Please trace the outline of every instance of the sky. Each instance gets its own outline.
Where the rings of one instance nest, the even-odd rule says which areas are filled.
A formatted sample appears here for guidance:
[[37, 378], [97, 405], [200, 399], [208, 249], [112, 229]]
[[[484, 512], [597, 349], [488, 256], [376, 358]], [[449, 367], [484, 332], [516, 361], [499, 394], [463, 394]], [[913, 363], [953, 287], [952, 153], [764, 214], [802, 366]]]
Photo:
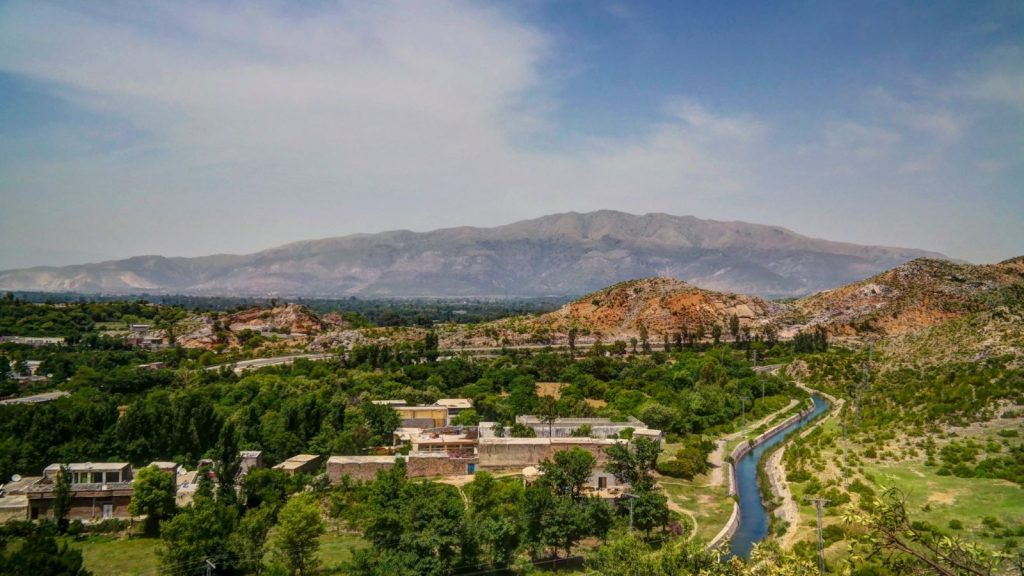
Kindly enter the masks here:
[[89, 262], [146, 254], [178, 256], [253, 252], [292, 241], [405, 228], [422, 231], [459, 225], [492, 226], [557, 212], [614, 209], [637, 213], [655, 212], [780, 225], [810, 236], [861, 243], [923, 248], [981, 264], [1024, 254], [1024, 2], [1010, 1], [619, 2], [595, 0], [427, 1], [191, 2], [0, 0], [0, 269]]

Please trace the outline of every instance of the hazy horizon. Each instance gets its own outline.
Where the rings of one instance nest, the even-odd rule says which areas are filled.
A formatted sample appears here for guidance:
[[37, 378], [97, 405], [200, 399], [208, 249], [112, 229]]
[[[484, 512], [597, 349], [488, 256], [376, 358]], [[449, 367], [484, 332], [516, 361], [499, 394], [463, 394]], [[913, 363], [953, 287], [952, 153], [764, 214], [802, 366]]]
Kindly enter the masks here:
[[780, 226], [809, 237], [852, 243], [923, 249], [982, 264], [1024, 254], [1024, 4], [1006, 1], [887, 5], [788, 2], [775, 5], [708, 6], [669, 2], [356, 2], [219, 4], [0, 0], [0, 269], [96, 262], [141, 255], [186, 256], [250, 253], [296, 241], [400, 229], [423, 231], [460, 226], [490, 227], [567, 211], [618, 210], [634, 214], [653, 212]]

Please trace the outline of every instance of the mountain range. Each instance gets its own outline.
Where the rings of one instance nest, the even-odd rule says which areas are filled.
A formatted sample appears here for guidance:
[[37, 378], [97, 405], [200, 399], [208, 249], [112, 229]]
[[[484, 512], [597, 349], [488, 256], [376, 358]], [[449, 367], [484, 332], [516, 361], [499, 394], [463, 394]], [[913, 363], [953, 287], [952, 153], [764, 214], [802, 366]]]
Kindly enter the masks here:
[[626, 280], [654, 276], [678, 278], [705, 289], [758, 295], [771, 298], [799, 296], [858, 281], [918, 257], [947, 258], [940, 254], [922, 250], [841, 243], [807, 237], [778, 226], [709, 220], [658, 213], [635, 215], [607, 210], [588, 213], [562, 213], [491, 228], [461, 227], [422, 232], [403, 230], [297, 242], [246, 255], [217, 255], [198, 257], [141, 256], [98, 263], [58, 267], [38, 267], [0, 272], [0, 290], [59, 291], [114, 294], [155, 293], [243, 295], [406, 297], [514, 297], [579, 295]]

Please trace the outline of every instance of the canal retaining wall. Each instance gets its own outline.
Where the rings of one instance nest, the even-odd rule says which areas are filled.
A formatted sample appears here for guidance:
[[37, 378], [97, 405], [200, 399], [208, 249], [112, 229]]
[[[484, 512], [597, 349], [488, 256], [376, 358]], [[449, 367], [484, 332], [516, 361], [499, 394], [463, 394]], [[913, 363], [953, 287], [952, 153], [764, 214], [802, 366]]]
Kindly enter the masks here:
[[[731, 454], [731, 462], [728, 462], [728, 495], [735, 498], [737, 494], [737, 484], [735, 464], [754, 448], [769, 440], [791, 425], [810, 415], [814, 409], [813, 399], [811, 399], [811, 406], [801, 411], [766, 431], [749, 442], [742, 443], [735, 448]], [[734, 500], [732, 514], [724, 527], [707, 545], [707, 550], [714, 550], [730, 540], [738, 528], [740, 519], [739, 506]]]

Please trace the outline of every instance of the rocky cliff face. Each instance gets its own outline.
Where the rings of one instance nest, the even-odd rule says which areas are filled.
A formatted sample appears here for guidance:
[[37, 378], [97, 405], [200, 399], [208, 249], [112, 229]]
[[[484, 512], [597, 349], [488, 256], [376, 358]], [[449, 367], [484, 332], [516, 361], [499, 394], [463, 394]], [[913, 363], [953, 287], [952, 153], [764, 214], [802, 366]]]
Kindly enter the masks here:
[[572, 327], [609, 336], [629, 334], [636, 335], [643, 326], [652, 335], [672, 334], [684, 331], [693, 332], [701, 325], [709, 335], [711, 326], [717, 324], [727, 331], [731, 317], [735, 315], [743, 327], [760, 326], [782, 312], [784, 307], [757, 297], [723, 293], [700, 289], [681, 281], [667, 278], [652, 278], [621, 283], [572, 302], [554, 312], [540, 316], [536, 321], [560, 333], [566, 332]]
[[37, 268], [0, 272], [0, 289], [121, 293], [151, 292], [234, 295], [346, 296], [351, 295], [407, 297], [579, 295], [630, 279], [658, 276], [678, 278], [707, 289], [772, 297], [802, 295], [859, 280], [917, 257], [942, 255], [916, 250], [855, 245], [808, 238], [779, 227], [657, 214], [638, 216], [609, 210], [584, 214], [571, 213], [554, 215], [493, 228], [455, 228], [423, 233], [399, 231], [299, 242], [249, 255], [223, 255], [195, 258], [136, 257], [124, 260], [56, 268]]
[[795, 303], [790, 323], [826, 326], [833, 334], [848, 335], [867, 333], [890, 335], [902, 334], [1008, 304], [1018, 304], [1024, 291], [1024, 261], [1019, 258], [994, 265], [971, 265], [931, 259], [918, 259], [884, 272], [868, 279], [801, 299]]

